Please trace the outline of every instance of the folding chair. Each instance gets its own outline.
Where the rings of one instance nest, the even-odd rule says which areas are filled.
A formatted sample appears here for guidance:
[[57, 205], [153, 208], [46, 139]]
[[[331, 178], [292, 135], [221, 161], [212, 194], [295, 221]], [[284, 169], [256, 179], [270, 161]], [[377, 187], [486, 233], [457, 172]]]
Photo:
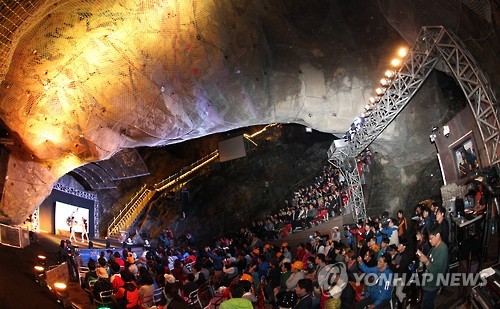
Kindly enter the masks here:
[[165, 289], [162, 287], [154, 290], [153, 299], [153, 301], [154, 305], [158, 305], [161, 300], [163, 291]]
[[78, 267], [78, 273], [80, 286], [82, 285], [85, 279], [85, 274], [91, 270], [87, 267], [81, 266], [82, 267]]
[[93, 299], [94, 304], [96, 308], [101, 308], [105, 306], [112, 305], [114, 302], [112, 295], [113, 297], [113, 290], [107, 290], [99, 293], [99, 299]]
[[199, 292], [198, 289], [197, 289], [189, 293], [188, 297], [188, 301], [187, 301], [190, 308], [198, 308], [203, 309], [203, 306], [200, 300], [198, 292]]

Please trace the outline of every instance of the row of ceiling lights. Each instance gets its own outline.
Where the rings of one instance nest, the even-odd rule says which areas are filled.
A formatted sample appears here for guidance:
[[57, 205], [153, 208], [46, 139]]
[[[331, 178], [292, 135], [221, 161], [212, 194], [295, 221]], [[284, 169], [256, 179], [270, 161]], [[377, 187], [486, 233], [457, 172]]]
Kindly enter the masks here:
[[380, 86], [375, 89], [376, 96], [371, 96], [368, 101], [368, 104], [365, 105], [365, 111], [355, 118], [349, 129], [346, 133], [343, 138], [347, 141], [351, 141], [351, 136], [360, 129], [363, 125], [366, 117], [369, 117], [372, 113], [372, 111], [383, 96], [385, 92], [390, 85], [394, 79], [396, 75], [396, 71], [402, 64], [404, 59], [408, 54], [408, 48], [403, 47], [398, 50], [396, 54], [397, 56], [390, 61], [391, 68], [386, 70], [383, 77], [380, 81]]

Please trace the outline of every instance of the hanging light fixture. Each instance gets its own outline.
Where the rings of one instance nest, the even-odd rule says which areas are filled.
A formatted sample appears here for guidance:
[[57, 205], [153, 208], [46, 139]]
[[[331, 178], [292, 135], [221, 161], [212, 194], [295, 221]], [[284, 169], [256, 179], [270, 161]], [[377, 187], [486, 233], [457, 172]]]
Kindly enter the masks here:
[[397, 53], [399, 57], [403, 58], [407, 56], [408, 52], [408, 48], [404, 47], [403, 47], [399, 49]]

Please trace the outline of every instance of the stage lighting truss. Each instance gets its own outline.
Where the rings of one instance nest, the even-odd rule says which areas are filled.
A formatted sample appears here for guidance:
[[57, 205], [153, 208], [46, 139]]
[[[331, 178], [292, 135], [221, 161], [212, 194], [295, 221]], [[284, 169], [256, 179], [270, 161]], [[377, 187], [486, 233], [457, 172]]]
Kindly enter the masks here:
[[500, 130], [498, 118], [498, 110], [495, 105], [496, 99], [488, 80], [458, 37], [442, 26], [422, 27], [416, 42], [393, 77], [380, 99], [371, 111], [370, 117], [366, 118], [363, 126], [353, 134], [344, 149], [337, 149], [333, 143], [328, 152], [329, 162], [341, 168], [349, 183], [350, 197], [349, 201], [353, 210], [354, 220], [366, 219], [366, 210], [361, 188], [359, 173], [349, 173], [344, 170], [341, 163], [347, 157], [356, 157], [374, 141], [402, 110], [422, 85], [438, 62], [443, 62], [453, 75], [464, 92], [476, 121], [490, 166], [500, 163]]

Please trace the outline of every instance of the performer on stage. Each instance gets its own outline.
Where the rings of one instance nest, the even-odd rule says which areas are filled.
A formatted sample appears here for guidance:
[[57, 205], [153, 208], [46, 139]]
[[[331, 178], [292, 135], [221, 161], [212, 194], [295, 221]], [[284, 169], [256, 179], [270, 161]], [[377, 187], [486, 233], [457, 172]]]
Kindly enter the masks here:
[[77, 222], [72, 214], [70, 222], [70, 236], [69, 240], [71, 241], [75, 241], [76, 242], [75, 230], [77, 223]]
[[[87, 226], [87, 221], [83, 216], [82, 219], [81, 223], [82, 235], [82, 242], [87, 242], [89, 241]], [[86, 237], [86, 241], [85, 240]]]

